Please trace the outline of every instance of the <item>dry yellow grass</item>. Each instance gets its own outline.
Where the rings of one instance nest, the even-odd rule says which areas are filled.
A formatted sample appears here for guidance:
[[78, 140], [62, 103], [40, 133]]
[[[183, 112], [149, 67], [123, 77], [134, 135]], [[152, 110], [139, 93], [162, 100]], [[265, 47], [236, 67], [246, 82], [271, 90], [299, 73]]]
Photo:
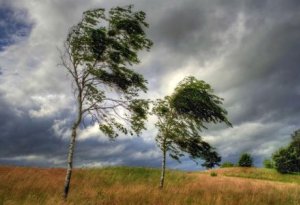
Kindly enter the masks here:
[[166, 204], [179, 205], [186, 204], [209, 205], [245, 205], [278, 204], [287, 205], [291, 204], [296, 205], [300, 204], [300, 186], [296, 184], [250, 179], [230, 177], [222, 176], [221, 171], [217, 177], [212, 177], [207, 173], [189, 173], [174, 171], [168, 171], [167, 176], [165, 190], [158, 190], [159, 170], [146, 168], [132, 168], [124, 167], [97, 169], [81, 169], [75, 170], [72, 178], [70, 194], [67, 202], [63, 202], [61, 199], [65, 170], [61, 169], [45, 169], [31, 168], [9, 167], [0, 167], [0, 204], [10, 205], [21, 204], [27, 205], [42, 204], [86, 204], [128, 205], [143, 204], [163, 205]]

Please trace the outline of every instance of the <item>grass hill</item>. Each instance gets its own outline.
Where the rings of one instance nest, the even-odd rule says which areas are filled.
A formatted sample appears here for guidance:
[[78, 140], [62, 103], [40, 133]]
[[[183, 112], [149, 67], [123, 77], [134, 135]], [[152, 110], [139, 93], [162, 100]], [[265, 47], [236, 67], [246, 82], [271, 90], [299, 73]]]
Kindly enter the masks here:
[[[67, 202], [63, 202], [61, 198], [64, 180], [65, 170], [61, 169], [50, 169], [15, 167], [0, 167], [0, 204], [11, 205], [19, 204], [30, 205], [41, 204], [45, 205], [68, 204], [82, 204], [86, 205], [93, 204], [121, 205], [126, 204], [131, 205], [142, 204], [161, 205], [165, 204], [180, 205], [186, 204], [209, 205], [260, 205], [264, 204], [285, 205], [296, 205], [300, 204], [300, 176], [296, 175], [281, 175], [272, 170], [253, 168], [228, 168], [209, 171], [197, 172], [167, 171], [165, 190], [159, 190], [158, 186], [160, 173], [159, 169], [146, 168], [124, 167], [91, 168], [81, 169], [75, 169], [74, 173], [72, 177], [70, 194]], [[210, 176], [212, 171], [218, 174], [214, 177]]]

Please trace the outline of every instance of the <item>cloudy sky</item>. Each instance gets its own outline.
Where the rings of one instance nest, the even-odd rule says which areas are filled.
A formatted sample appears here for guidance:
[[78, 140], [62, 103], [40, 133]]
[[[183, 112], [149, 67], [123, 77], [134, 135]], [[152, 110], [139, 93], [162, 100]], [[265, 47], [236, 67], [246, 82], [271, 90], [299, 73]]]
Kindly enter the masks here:
[[[260, 166], [263, 159], [270, 156], [276, 149], [289, 143], [291, 133], [300, 127], [300, 0], [294, 0], [163, 0], [109, 0], [0, 0], [0, 164], [8, 164], [34, 166], [65, 166], [67, 149], [69, 140], [69, 128], [74, 118], [74, 100], [71, 90], [71, 84], [65, 70], [57, 65], [59, 61], [58, 49], [61, 48], [70, 27], [78, 22], [85, 10], [98, 7], [109, 8], [120, 5], [134, 4], [136, 10], [145, 10], [150, 27], [146, 32], [155, 44], [149, 53], [141, 53], [141, 64], [135, 67], [149, 82], [149, 91], [145, 97], [153, 99], [169, 95], [184, 76], [193, 75], [211, 84], [217, 95], [224, 98], [224, 107], [228, 110], [233, 129], [222, 125], [212, 125], [202, 133], [203, 138], [212, 144], [222, 156], [224, 161], [236, 162], [241, 152], [250, 152], [254, 157], [256, 166]], [[140, 137], [121, 136], [114, 142], [107, 140], [95, 127], [90, 126], [80, 131], [75, 153], [75, 166], [87, 166], [120, 165], [159, 167], [161, 152], [156, 148], [154, 139], [156, 131], [152, 124], [148, 122], [148, 130]], [[169, 167], [178, 169], [193, 170], [201, 168], [185, 157], [181, 164], [168, 159]]]

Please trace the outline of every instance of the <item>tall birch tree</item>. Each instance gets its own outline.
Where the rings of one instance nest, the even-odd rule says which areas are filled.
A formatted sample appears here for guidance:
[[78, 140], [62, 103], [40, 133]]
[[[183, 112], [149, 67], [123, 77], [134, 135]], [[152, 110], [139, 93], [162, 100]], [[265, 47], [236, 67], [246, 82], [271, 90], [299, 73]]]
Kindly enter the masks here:
[[184, 156], [184, 154], [188, 154], [193, 160], [204, 159], [205, 161], [204, 165], [213, 166], [219, 163], [220, 157], [213, 148], [207, 142], [203, 141], [200, 134], [202, 130], [206, 128], [205, 124], [210, 123], [219, 123], [223, 122], [230, 126], [231, 125], [226, 116], [228, 111], [221, 107], [222, 103], [222, 99], [215, 95], [214, 95], [210, 85], [193, 77], [187, 77], [180, 82], [171, 96], [167, 96], [163, 99], [158, 99], [154, 104], [152, 111], [152, 113], [156, 115], [158, 120], [155, 125], [158, 129], [158, 133], [156, 139], [157, 144], [162, 152], [161, 176], [160, 181], [160, 189], [164, 186], [166, 162], [167, 152], [170, 157], [180, 162], [180, 157]]
[[149, 26], [145, 21], [145, 14], [142, 10], [136, 12], [132, 10], [132, 5], [124, 7], [117, 7], [110, 9], [108, 13], [102, 8], [85, 11], [81, 21], [76, 25], [71, 28], [64, 44], [64, 49], [61, 53], [61, 63], [71, 76], [74, 93], [76, 100], [77, 109], [76, 118], [73, 123], [67, 161], [67, 170], [64, 188], [64, 198], [67, 198], [69, 190], [73, 164], [73, 158], [77, 132], [83, 119], [87, 119], [93, 124], [97, 123], [101, 132], [110, 138], [116, 138], [120, 132], [124, 134], [139, 134], [144, 127], [144, 122], [147, 116], [148, 102], [137, 98], [139, 95], [140, 91], [146, 92], [147, 88], [147, 83], [143, 76], [131, 68], [132, 65], [140, 62], [138, 56], [138, 51], [150, 49], [152, 42], [147, 38], [144, 29]]

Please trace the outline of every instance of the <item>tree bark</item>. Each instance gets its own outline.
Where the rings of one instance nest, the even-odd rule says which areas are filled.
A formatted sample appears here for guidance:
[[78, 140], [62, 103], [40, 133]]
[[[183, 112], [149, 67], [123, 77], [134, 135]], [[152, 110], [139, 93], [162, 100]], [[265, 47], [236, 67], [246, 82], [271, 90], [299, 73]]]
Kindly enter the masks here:
[[167, 148], [163, 147], [163, 155], [161, 169], [161, 173], [160, 184], [160, 188], [162, 189], [164, 185], [165, 174], [166, 160], [166, 149]]
[[73, 161], [73, 157], [75, 145], [77, 127], [75, 123], [72, 129], [72, 133], [69, 148], [68, 154], [67, 167], [67, 171], [65, 180], [64, 191], [64, 195], [63, 195], [65, 200], [66, 200], [68, 195], [70, 184], [71, 177], [72, 173]]
[[82, 97], [82, 92], [80, 91], [77, 98], [78, 108], [78, 113], [77, 118], [73, 125], [69, 148], [67, 162], [67, 170], [65, 180], [64, 188], [64, 192], [63, 196], [64, 200], [66, 200], [68, 196], [70, 185], [71, 178], [73, 165], [73, 157], [75, 146], [76, 139], [77, 133], [77, 129], [79, 126], [81, 122], [82, 118]]

